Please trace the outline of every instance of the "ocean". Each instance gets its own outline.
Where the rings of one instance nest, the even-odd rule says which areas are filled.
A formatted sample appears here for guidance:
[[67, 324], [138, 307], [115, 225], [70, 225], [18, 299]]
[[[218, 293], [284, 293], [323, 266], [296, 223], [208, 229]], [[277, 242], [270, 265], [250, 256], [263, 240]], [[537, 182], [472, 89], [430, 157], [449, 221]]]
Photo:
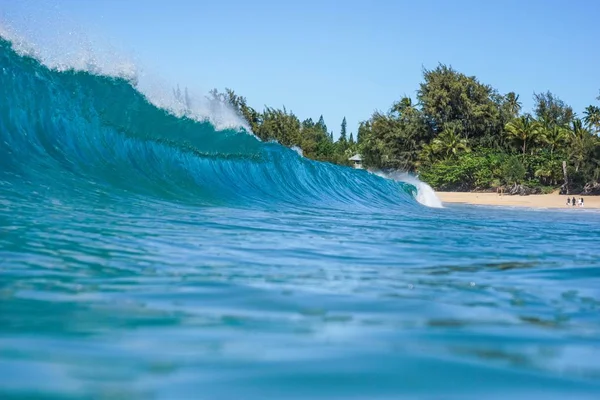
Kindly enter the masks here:
[[244, 128], [223, 128], [211, 121], [179, 116], [152, 103], [131, 81], [88, 71], [51, 69], [33, 57], [15, 51], [11, 42], [0, 38], [0, 397], [70, 399], [254, 399], [545, 398], [600, 398], [600, 215], [592, 210], [537, 210], [467, 206], [438, 207], [434, 192], [415, 178], [385, 176], [310, 160], [276, 143], [262, 143]]

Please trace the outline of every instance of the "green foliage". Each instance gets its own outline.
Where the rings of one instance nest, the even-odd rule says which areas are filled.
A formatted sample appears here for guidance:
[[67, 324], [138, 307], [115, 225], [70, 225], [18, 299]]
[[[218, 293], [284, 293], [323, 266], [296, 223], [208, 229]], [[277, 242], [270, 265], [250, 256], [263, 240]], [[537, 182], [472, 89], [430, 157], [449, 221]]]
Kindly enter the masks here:
[[[316, 124], [310, 117], [301, 122], [295, 114], [284, 107], [280, 109], [266, 107], [263, 112], [258, 112], [248, 105], [245, 98], [237, 95], [231, 89], [226, 89], [225, 93], [220, 93], [215, 89], [210, 92], [209, 100], [212, 107], [224, 107], [228, 104], [233, 107], [246, 122], [256, 136], [265, 141], [275, 140], [281, 144], [290, 147], [296, 146], [301, 148], [305, 157], [323, 161], [334, 162], [340, 164], [349, 164], [345, 152], [351, 148], [345, 144], [344, 149], [340, 149], [337, 143], [334, 143], [332, 133], [328, 133], [324, 119], [321, 114]], [[173, 92], [182, 102], [186, 97], [178, 89]]]
[[585, 115], [584, 120], [586, 124], [589, 129], [593, 129], [596, 133], [600, 133], [600, 107], [590, 105], [585, 109], [584, 113]]
[[459, 131], [460, 127], [455, 123], [447, 123], [444, 127], [443, 131], [431, 142], [431, 153], [439, 155], [444, 159], [458, 156], [462, 152], [468, 152], [470, 151], [467, 140], [459, 135]]
[[340, 136], [338, 140], [335, 145], [336, 145], [336, 152], [340, 157], [345, 155], [349, 147], [349, 145], [347, 137], [347, 124], [345, 116], [341, 124], [340, 135]]
[[588, 129], [584, 128], [582, 121], [576, 118], [572, 123], [569, 151], [569, 158], [573, 161], [573, 165], [577, 172], [581, 169], [588, 170], [588, 171], [598, 165], [599, 161], [595, 156], [597, 154], [599, 145], [598, 137], [592, 134]]
[[504, 107], [507, 113], [511, 118], [518, 118], [522, 105], [522, 104], [519, 100], [519, 95], [513, 92], [509, 92], [505, 97]]
[[321, 115], [316, 125], [319, 130], [323, 133], [327, 135], [328, 132], [327, 127], [324, 120], [323, 115]]
[[502, 129], [499, 100], [495, 92], [490, 86], [482, 84], [474, 77], [468, 77], [444, 65], [440, 65], [434, 70], [424, 70], [424, 81], [421, 85], [417, 95], [425, 119], [435, 134], [440, 134], [449, 123], [453, 123], [459, 135], [471, 140], [477, 140], [487, 136], [495, 136], [500, 134]]
[[550, 147], [550, 154], [553, 154], [556, 148], [561, 148], [565, 146], [568, 142], [570, 132], [568, 128], [558, 125], [550, 126], [544, 125], [540, 126], [545, 141]]
[[539, 185], [552, 186], [556, 187], [563, 183], [563, 177], [562, 162], [565, 158], [565, 152], [553, 153], [545, 149], [531, 156], [527, 157], [525, 161], [526, 175], [528, 178], [530, 184], [536, 183]]
[[[351, 132], [348, 137], [346, 117], [342, 120], [339, 140], [335, 141], [322, 116], [315, 122], [310, 117], [302, 121], [290, 110], [267, 107], [260, 113], [248, 105], [246, 99], [227, 88], [225, 94], [214, 90], [209, 93], [212, 106], [221, 107], [230, 104], [259, 138], [266, 141], [275, 140], [286, 146], [298, 146], [308, 158], [349, 166], [348, 158], [359, 152], [366, 168], [395, 169], [419, 173], [422, 179], [438, 190], [489, 190], [504, 185], [523, 184], [547, 191], [562, 185], [564, 181], [562, 163], [566, 161], [570, 184], [582, 186], [587, 182], [600, 180], [600, 107], [591, 105], [585, 109], [583, 120], [576, 118], [571, 107], [551, 93], [534, 94], [534, 116], [521, 113], [521, 103], [517, 94], [513, 92], [501, 95], [491, 87], [444, 65], [439, 65], [435, 70], [424, 70], [424, 80], [418, 91], [416, 103], [406, 96], [393, 103], [387, 112], [374, 112], [369, 119], [360, 123], [355, 139]], [[184, 107], [190, 103], [187, 93], [177, 89], [173, 92]]]
[[360, 122], [356, 138], [356, 142], [359, 146], [361, 144], [363, 137], [367, 136], [370, 130], [370, 125], [369, 121], [362, 121], [364, 122]]
[[564, 126], [569, 124], [572, 120], [574, 116], [572, 108], [564, 103], [564, 102], [550, 92], [534, 94], [535, 107], [534, 105], [535, 114], [539, 120], [545, 120], [551, 125], [559, 125]]
[[505, 183], [509, 185], [522, 183], [525, 177], [526, 170], [519, 157], [511, 156], [506, 158], [502, 166], [501, 178]]
[[363, 156], [363, 160], [366, 166], [378, 168], [390, 168], [408, 171], [415, 171], [419, 164], [419, 155], [423, 146], [431, 139], [431, 134], [421, 111], [414, 107], [411, 100], [406, 97], [393, 105], [386, 115], [376, 111], [369, 120], [359, 125], [359, 133], [360, 151]]
[[422, 168], [420, 177], [438, 190], [450, 190], [463, 191], [492, 189], [499, 186], [523, 182], [526, 176], [526, 169], [517, 155], [509, 155], [505, 153], [499, 153], [491, 149], [480, 148], [477, 152], [463, 153], [457, 157], [440, 160]]
[[495, 178], [493, 160], [483, 154], [462, 153], [459, 157], [443, 159], [435, 162], [421, 169], [420, 174], [420, 178], [427, 182], [435, 189], [449, 191], [466, 191], [478, 189], [486, 189], [492, 186]]
[[339, 140], [345, 142], [347, 141], [347, 124], [345, 116], [341, 124], [340, 136]]
[[221, 98], [221, 96], [226, 96], [226, 102], [232, 105], [241, 115], [246, 121], [254, 133], [258, 131], [262, 121], [260, 113], [255, 110], [247, 105], [247, 101], [245, 97], [239, 96], [235, 94], [233, 90], [227, 88], [224, 95], [220, 95], [215, 88], [211, 93], [214, 98]]
[[361, 142], [360, 152], [365, 158], [365, 165], [380, 168], [390, 168], [413, 172], [417, 168], [421, 149], [428, 140], [429, 136], [426, 124], [418, 110], [409, 107], [402, 109], [392, 109], [388, 114], [374, 113], [368, 125], [363, 126], [360, 134]]
[[506, 124], [505, 131], [510, 140], [516, 142], [519, 148], [521, 148], [523, 156], [524, 158], [528, 146], [537, 143], [541, 143], [544, 139], [543, 132], [539, 123], [531, 118], [528, 114], [515, 119]]

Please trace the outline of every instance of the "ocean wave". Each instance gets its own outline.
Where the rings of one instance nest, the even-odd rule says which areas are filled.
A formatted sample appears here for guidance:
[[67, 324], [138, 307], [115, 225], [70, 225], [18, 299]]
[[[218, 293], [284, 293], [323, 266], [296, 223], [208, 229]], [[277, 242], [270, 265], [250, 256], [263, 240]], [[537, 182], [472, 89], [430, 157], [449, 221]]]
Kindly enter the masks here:
[[66, 179], [72, 183], [74, 178], [109, 188], [115, 187], [132, 192], [178, 200], [192, 201], [198, 204], [285, 204], [298, 206], [363, 207], [414, 205], [418, 191], [414, 185], [381, 178], [367, 172], [306, 159], [295, 151], [274, 143], [263, 143], [243, 128], [218, 130], [211, 122], [178, 115], [153, 104], [126, 79], [70, 69], [55, 71], [29, 55], [17, 53], [9, 40], [0, 39], [0, 94], [3, 100], [0, 109], [0, 154], [3, 178], [37, 183], [54, 184]]

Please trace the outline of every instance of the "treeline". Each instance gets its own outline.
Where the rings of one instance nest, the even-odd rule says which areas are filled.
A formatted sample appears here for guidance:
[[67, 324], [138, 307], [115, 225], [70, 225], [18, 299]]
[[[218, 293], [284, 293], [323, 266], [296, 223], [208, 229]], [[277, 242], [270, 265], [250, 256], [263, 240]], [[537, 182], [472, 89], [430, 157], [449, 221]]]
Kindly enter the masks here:
[[572, 193], [594, 190], [600, 191], [600, 138], [600, 106], [589, 105], [579, 117], [571, 107], [550, 92], [534, 94], [534, 113], [522, 113], [519, 95], [513, 92], [501, 94], [489, 85], [479, 82], [476, 77], [464, 75], [445, 65], [440, 65], [432, 70], [424, 70], [424, 79], [417, 92], [415, 101], [409, 97], [404, 97], [393, 104], [387, 112], [376, 112], [367, 120], [360, 123], [355, 141], [352, 132], [348, 138], [344, 118], [339, 139], [335, 142], [322, 117], [315, 122], [311, 119], [301, 121], [290, 111], [266, 107], [261, 113], [248, 105], [246, 99], [229, 90], [224, 93], [211, 92], [212, 98], [231, 104], [246, 121], [256, 135], [263, 140], [276, 140], [283, 145], [300, 147], [307, 158], [348, 165], [348, 158], [357, 153], [362, 154], [364, 167], [386, 170], [394, 169], [416, 173], [436, 189], [454, 191], [491, 190], [500, 187], [532, 193], [550, 191], [559, 187]]
[[341, 123], [340, 135], [336, 141], [333, 137], [333, 132], [329, 131], [322, 115], [315, 122], [311, 117], [302, 121], [292, 112], [283, 107], [283, 109], [278, 109], [267, 107], [261, 112], [254, 109], [247, 104], [246, 98], [238, 95], [231, 89], [226, 89], [223, 94], [214, 89], [210, 93], [209, 101], [220, 103], [229, 103], [245, 120], [255, 135], [264, 141], [276, 140], [280, 144], [290, 147], [299, 147], [305, 157], [317, 160], [343, 165], [350, 165], [348, 159], [358, 152], [358, 145], [352, 132], [348, 136], [346, 118]]
[[415, 172], [436, 189], [454, 191], [488, 190], [500, 187], [511, 187], [517, 192], [533, 193], [550, 191], [561, 186], [564, 191], [581, 192], [587, 183], [589, 189], [599, 190], [597, 182], [600, 177], [600, 107], [592, 105], [586, 108], [581, 119], [574, 112], [572, 108], [550, 92], [534, 94], [534, 114], [522, 113], [518, 95], [513, 92], [502, 95], [492, 87], [443, 65], [439, 65], [435, 70], [424, 70], [424, 81], [417, 92], [416, 105], [408, 96], [395, 103], [387, 113], [374, 113], [371, 118], [361, 124], [361, 141], [359, 149], [367, 166], [385, 169], [398, 169]]

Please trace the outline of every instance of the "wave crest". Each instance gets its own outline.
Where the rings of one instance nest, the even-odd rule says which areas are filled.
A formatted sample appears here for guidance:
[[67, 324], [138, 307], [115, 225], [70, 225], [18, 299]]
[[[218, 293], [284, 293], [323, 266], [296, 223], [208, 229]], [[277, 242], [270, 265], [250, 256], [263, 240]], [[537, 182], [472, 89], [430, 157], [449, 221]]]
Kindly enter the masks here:
[[381, 207], [413, 205], [418, 192], [414, 185], [381, 178], [366, 172], [305, 159], [292, 150], [274, 143], [262, 143], [243, 128], [218, 130], [210, 121], [177, 115], [154, 104], [126, 79], [73, 70], [58, 71], [47, 67], [34, 58], [15, 52], [11, 42], [0, 38], [0, 95], [4, 100], [0, 106], [0, 127], [2, 139], [0, 153], [3, 178], [46, 184], [78, 180], [78, 190], [91, 182], [108, 190], [114, 188], [170, 200], [191, 201], [197, 204], [264, 205], [285, 204], [298, 207]]

